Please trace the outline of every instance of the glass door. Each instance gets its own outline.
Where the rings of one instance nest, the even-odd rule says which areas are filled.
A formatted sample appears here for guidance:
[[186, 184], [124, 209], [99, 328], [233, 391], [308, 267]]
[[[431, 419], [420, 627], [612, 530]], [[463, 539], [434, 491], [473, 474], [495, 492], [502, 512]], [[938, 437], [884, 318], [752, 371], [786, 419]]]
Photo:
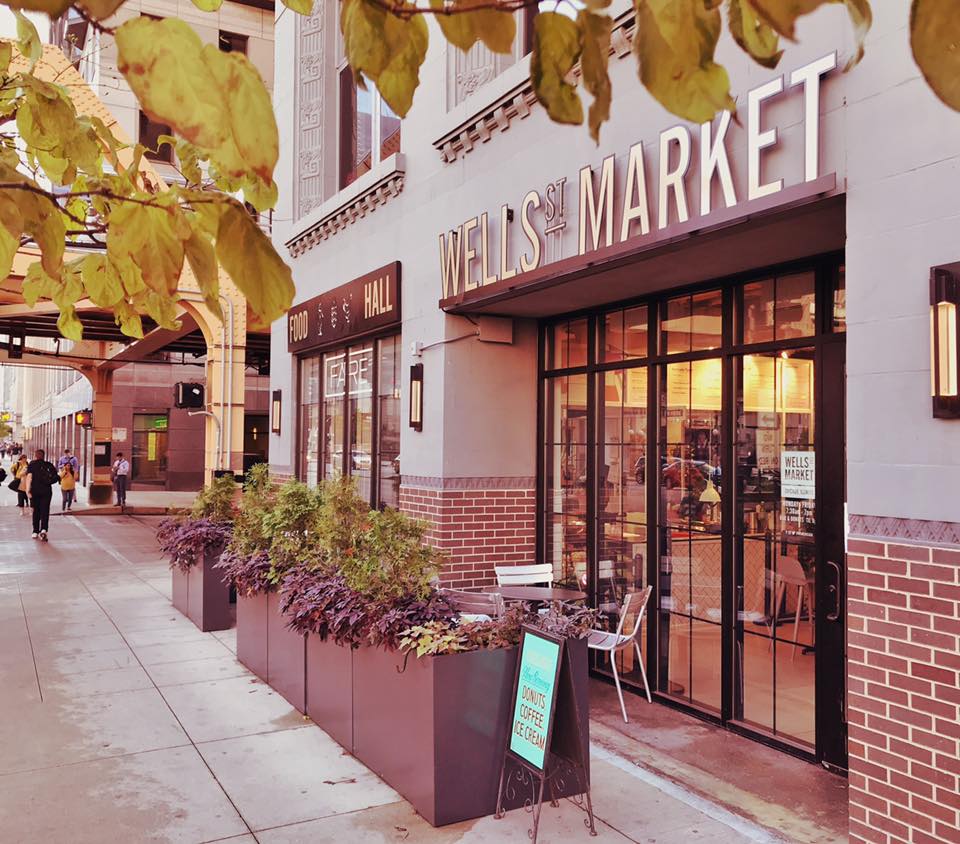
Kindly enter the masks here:
[[166, 481], [167, 460], [168, 414], [134, 414], [133, 421], [132, 457], [131, 466], [131, 482], [164, 485]]
[[743, 355], [736, 360], [738, 386], [735, 453], [736, 491], [734, 534], [736, 591], [734, 719], [812, 751], [816, 744], [816, 662], [817, 658], [815, 585], [818, 565], [816, 544], [817, 500], [816, 475], [815, 351], [812, 347], [787, 351]]

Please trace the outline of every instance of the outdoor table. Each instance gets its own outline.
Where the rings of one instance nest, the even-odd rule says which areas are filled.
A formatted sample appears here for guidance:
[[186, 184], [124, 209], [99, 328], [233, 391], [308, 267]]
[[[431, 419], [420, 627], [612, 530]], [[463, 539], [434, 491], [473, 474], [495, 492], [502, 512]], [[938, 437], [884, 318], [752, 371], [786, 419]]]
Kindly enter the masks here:
[[526, 601], [546, 603], [557, 602], [573, 602], [587, 600], [587, 594], [578, 590], [563, 588], [531, 586], [507, 586], [503, 587], [487, 587], [483, 591], [500, 593], [505, 601]]

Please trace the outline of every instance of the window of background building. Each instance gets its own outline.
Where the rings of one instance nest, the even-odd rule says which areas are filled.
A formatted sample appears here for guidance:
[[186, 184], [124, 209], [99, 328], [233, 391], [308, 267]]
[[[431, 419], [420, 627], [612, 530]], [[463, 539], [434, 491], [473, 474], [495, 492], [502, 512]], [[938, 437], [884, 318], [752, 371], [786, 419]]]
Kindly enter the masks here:
[[218, 42], [219, 49], [223, 52], [236, 52], [247, 56], [248, 44], [248, 36], [220, 30]]
[[166, 163], [173, 163], [173, 148], [168, 144], [159, 145], [159, 138], [163, 135], [172, 135], [172, 130], [169, 125], [153, 120], [141, 110], [139, 116], [139, 143], [146, 148], [145, 157], [150, 160]]

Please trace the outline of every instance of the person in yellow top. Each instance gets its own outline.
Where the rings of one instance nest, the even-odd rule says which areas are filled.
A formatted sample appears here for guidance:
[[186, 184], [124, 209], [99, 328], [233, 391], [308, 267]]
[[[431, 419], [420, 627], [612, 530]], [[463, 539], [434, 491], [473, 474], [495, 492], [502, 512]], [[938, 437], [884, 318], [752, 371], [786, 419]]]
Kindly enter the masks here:
[[18, 501], [17, 505], [20, 510], [21, 517], [30, 505], [29, 498], [24, 487], [29, 461], [26, 455], [21, 453], [18, 461], [13, 465], [12, 470], [15, 479], [19, 484], [16, 490], [18, 495]]
[[72, 504], [75, 499], [76, 479], [73, 465], [69, 463], [65, 463], [61, 468], [59, 473], [62, 496], [62, 511], [70, 511], [72, 508]]

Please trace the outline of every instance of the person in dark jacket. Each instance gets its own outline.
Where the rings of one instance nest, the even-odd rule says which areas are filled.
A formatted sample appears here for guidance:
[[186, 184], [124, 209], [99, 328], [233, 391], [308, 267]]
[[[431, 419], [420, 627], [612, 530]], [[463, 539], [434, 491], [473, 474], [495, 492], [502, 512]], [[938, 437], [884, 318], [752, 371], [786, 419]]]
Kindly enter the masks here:
[[25, 477], [26, 493], [30, 498], [33, 510], [33, 529], [32, 538], [48, 542], [48, 528], [50, 507], [52, 498], [52, 488], [55, 483], [59, 483], [59, 475], [55, 466], [45, 459], [45, 451], [37, 450], [35, 457], [28, 465]]

